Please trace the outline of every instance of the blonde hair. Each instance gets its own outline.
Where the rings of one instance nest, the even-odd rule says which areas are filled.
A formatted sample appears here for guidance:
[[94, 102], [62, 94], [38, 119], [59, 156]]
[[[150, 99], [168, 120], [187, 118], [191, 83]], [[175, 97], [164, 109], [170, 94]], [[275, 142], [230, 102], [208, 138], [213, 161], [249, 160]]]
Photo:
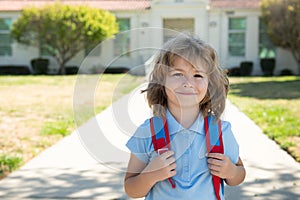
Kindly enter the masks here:
[[227, 76], [219, 65], [216, 51], [209, 45], [194, 36], [185, 34], [180, 34], [165, 43], [162, 48], [156, 56], [154, 60], [154, 67], [152, 73], [151, 71], [148, 87], [141, 92], [147, 92], [147, 98], [149, 106], [152, 107], [153, 115], [161, 117], [165, 115], [167, 107], [167, 96], [165, 90], [165, 82], [168, 71], [168, 66], [172, 66], [175, 59], [179, 56], [191, 63], [195, 68], [200, 65], [204, 67], [208, 76], [208, 89], [206, 94], [202, 101], [200, 102], [199, 107], [204, 117], [208, 115], [214, 115], [217, 119], [219, 119], [225, 108], [226, 97], [229, 89], [229, 82]]

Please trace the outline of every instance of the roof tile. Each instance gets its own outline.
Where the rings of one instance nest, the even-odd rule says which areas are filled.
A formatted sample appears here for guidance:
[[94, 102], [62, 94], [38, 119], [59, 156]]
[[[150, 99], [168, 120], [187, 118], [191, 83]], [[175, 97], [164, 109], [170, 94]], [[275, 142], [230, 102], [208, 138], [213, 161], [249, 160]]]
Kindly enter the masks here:
[[[116, 11], [117, 10], [142, 10], [151, 8], [150, 0], [60, 0], [60, 2], [64, 4], [81, 5], [88, 5], [92, 7], [99, 8], [106, 10]], [[0, 0], [0, 11], [19, 11], [28, 6], [32, 6], [41, 7], [45, 6], [46, 4], [50, 4], [56, 2], [56, 0]], [[260, 0], [210, 0], [210, 6], [213, 8], [259, 8], [259, 4]]]
[[[110, 11], [119, 10], [142, 10], [150, 8], [150, 1], [148, 0], [82, 0], [61, 0], [60, 2], [64, 4], [81, 5], [88, 5], [92, 7], [99, 8], [106, 10], [112, 10]], [[26, 7], [31, 6], [42, 7], [48, 4], [51, 4], [56, 2], [56, 0], [1, 0], [0, 3], [0, 10], [3, 11], [19, 11]]]
[[214, 8], [259, 8], [259, 6], [260, 0], [211, 0], [210, 6]]

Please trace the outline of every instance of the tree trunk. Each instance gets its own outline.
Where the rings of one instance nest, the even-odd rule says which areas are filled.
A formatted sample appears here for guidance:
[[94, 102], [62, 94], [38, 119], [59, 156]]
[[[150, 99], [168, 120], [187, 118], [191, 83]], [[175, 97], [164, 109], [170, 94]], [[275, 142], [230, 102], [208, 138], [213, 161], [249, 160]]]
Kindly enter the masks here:
[[65, 65], [64, 63], [60, 63], [60, 65], [58, 73], [60, 75], [65, 75], [66, 74]]
[[298, 53], [299, 56], [295, 56], [296, 61], [298, 69], [298, 74], [296, 75], [300, 76], [300, 56]]
[[298, 73], [297, 71], [298, 74], [296, 75], [300, 76], [300, 54], [296, 51], [292, 51], [292, 54], [296, 61], [297, 65]]
[[300, 76], [300, 59], [297, 60], [298, 72], [298, 76]]

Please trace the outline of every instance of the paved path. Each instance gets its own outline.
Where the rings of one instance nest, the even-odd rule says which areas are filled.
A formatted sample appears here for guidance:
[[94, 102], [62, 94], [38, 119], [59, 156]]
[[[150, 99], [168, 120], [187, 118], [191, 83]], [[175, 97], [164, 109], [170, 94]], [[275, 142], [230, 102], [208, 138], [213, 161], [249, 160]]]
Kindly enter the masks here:
[[[143, 95], [138, 94], [138, 89], [130, 95], [123, 98], [94, 118], [50, 148], [46, 150], [15, 172], [0, 182], [0, 199], [69, 199], [73, 198], [80, 199], [129, 199], [123, 192], [123, 178], [129, 154], [124, 145], [132, 132], [150, 113], [145, 103]], [[223, 118], [232, 122], [232, 128], [240, 145], [241, 155], [247, 170], [247, 176], [245, 182], [237, 187], [226, 187], [226, 199], [235, 200], [300, 200], [300, 164], [295, 162], [290, 156], [279, 148], [275, 143], [268, 139], [254, 123], [228, 101]]]

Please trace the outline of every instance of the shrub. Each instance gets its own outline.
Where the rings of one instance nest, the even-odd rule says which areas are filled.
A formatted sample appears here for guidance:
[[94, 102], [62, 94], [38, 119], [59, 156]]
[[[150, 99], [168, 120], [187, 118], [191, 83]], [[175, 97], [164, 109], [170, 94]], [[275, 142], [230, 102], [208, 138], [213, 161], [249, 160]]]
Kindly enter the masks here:
[[234, 67], [229, 69], [228, 70], [228, 75], [231, 76], [240, 76], [240, 68], [238, 67]]
[[129, 70], [129, 68], [125, 67], [108, 67], [110, 68], [106, 68], [104, 72], [105, 73], [110, 74], [114, 74], [127, 73]]
[[263, 72], [264, 76], [273, 76], [273, 74], [275, 67], [275, 59], [273, 58], [264, 58], [260, 60], [260, 65]]
[[253, 66], [253, 62], [249, 61], [243, 61], [245, 62], [241, 62], [240, 67], [240, 75], [243, 76], [250, 76], [252, 72]]
[[282, 71], [281, 69], [280, 75], [283, 76], [290, 76], [294, 75], [292, 71], [289, 69], [283, 69]]
[[47, 74], [48, 70], [49, 63], [49, 59], [37, 58], [36, 59], [32, 59], [31, 61], [31, 65], [34, 72], [34, 74], [39, 75]]
[[10, 65], [6, 66], [0, 66], [0, 75], [30, 75], [31, 73], [31, 72], [28, 66], [15, 66]]
[[79, 67], [75, 66], [66, 66], [66, 70], [65, 68], [66, 71], [65, 71], [67, 75], [71, 75], [76, 74], [78, 73]]

